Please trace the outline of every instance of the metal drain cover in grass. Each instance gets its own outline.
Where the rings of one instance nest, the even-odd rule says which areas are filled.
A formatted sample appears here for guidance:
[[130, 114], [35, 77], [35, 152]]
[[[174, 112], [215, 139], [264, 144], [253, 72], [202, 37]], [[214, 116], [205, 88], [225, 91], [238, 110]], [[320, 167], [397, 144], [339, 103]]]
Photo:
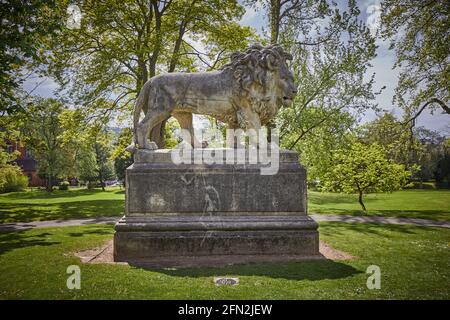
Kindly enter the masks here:
[[239, 282], [239, 278], [235, 278], [221, 277], [215, 277], [214, 279], [214, 283], [217, 285], [237, 285]]

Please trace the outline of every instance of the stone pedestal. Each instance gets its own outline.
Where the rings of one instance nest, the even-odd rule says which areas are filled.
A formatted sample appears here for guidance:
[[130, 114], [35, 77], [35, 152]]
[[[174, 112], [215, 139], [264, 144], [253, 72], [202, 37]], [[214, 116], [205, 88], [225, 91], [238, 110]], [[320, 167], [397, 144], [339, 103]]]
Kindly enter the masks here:
[[[135, 155], [135, 163], [126, 170], [126, 215], [115, 225], [114, 248], [114, 261], [161, 263], [169, 265], [183, 265], [183, 260], [196, 262], [212, 260], [228, 263], [259, 261], [272, 261], [287, 255], [292, 258], [319, 257], [319, 240], [316, 222], [307, 216], [306, 179], [306, 170], [298, 163], [298, 153], [291, 151], [280, 150], [278, 172], [273, 175], [262, 175], [261, 170], [262, 164], [252, 164], [248, 154], [245, 163], [231, 163], [225, 159], [226, 153], [233, 149], [198, 149], [188, 152], [194, 163], [175, 164], [172, 150], [138, 151]], [[204, 164], [203, 158], [215, 152], [216, 164]]]

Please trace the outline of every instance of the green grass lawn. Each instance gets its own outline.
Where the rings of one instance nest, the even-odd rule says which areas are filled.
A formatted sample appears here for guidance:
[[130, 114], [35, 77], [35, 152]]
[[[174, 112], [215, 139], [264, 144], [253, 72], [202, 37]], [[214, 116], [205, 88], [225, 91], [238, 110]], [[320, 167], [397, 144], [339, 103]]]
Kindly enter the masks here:
[[436, 220], [445, 220], [450, 221], [450, 190], [427, 190], [409, 189], [390, 193], [385, 193], [369, 194], [364, 196], [364, 201], [368, 211], [366, 212], [362, 211], [356, 195], [350, 195], [334, 193], [325, 193], [310, 191], [308, 193], [309, 212], [312, 213], [345, 215], [362, 216], [360, 215], [375, 216], [404, 217], [429, 219]]
[[84, 188], [72, 188], [68, 191], [64, 191], [56, 190], [50, 193], [42, 190], [34, 189], [32, 191], [9, 193], [0, 195], [0, 223], [23, 221], [35, 221], [65, 219], [88, 218], [111, 216], [119, 216], [123, 215], [124, 209], [124, 190], [117, 187], [107, 189], [106, 193], [100, 189], [88, 190]]
[[[368, 299], [450, 299], [450, 230], [445, 228], [430, 228], [405, 226], [341, 223], [320, 223], [320, 238], [335, 248], [349, 253], [356, 258], [349, 261], [329, 261], [299, 262], [193, 269], [144, 269], [123, 265], [83, 264], [71, 253], [100, 245], [112, 237], [113, 227], [104, 225], [39, 229], [16, 232], [0, 233], [0, 299], [153, 299]], [[67, 266], [76, 264], [81, 267], [81, 290], [70, 290], [66, 288]], [[366, 286], [367, 277], [366, 270], [369, 265], [378, 265], [381, 269], [381, 290], [369, 290]], [[236, 286], [216, 286], [213, 282], [213, 276], [226, 276], [240, 277], [240, 284]]]
[[[122, 216], [124, 208], [124, 190], [116, 187], [103, 192], [99, 189], [91, 190], [76, 188], [66, 191], [56, 190], [52, 193], [35, 189], [31, 191], [11, 193], [0, 195], [0, 223], [28, 221], [85, 218], [108, 216]], [[366, 213], [362, 211], [355, 195], [350, 195], [309, 191], [308, 196], [310, 213], [330, 214], [404, 217], [422, 218], [437, 220], [450, 220], [450, 190], [431, 190], [406, 190], [390, 193], [369, 194], [365, 196], [365, 202], [368, 209]]]

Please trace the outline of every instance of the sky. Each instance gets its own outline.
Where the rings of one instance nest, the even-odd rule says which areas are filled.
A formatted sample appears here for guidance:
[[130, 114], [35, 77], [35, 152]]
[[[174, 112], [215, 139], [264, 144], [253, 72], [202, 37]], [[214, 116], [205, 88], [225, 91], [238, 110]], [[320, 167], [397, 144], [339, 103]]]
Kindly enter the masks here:
[[[375, 85], [374, 89], [377, 91], [384, 86], [386, 87], [381, 94], [377, 96], [376, 101], [381, 109], [392, 112], [399, 117], [403, 114], [399, 108], [392, 105], [392, 100], [398, 77], [399, 71], [392, 69], [395, 61], [395, 55], [394, 51], [388, 49], [388, 42], [377, 39], [377, 56], [372, 62], [373, 67], [369, 68], [367, 76], [375, 72]], [[432, 114], [426, 109], [418, 119], [417, 126], [423, 126], [428, 129], [438, 131], [446, 135], [450, 135], [450, 115], [442, 113], [441, 108]], [[246, 7], [246, 12], [242, 18], [240, 24], [249, 26], [255, 29], [259, 34], [263, 35], [263, 28], [268, 25], [263, 10], [259, 8]], [[38, 79], [34, 78], [29, 80], [24, 84], [24, 88], [29, 91], [34, 89], [33, 94], [48, 97], [54, 96], [53, 92], [58, 86], [50, 79]], [[361, 12], [360, 18], [369, 26], [376, 26], [377, 22], [377, 6], [379, 6], [379, 0], [359, 0], [357, 2]], [[377, 115], [372, 111], [368, 111], [362, 119], [362, 123], [375, 119]], [[339, 0], [339, 7], [345, 8], [347, 1]], [[38, 82], [42, 82], [36, 89], [35, 87]]]

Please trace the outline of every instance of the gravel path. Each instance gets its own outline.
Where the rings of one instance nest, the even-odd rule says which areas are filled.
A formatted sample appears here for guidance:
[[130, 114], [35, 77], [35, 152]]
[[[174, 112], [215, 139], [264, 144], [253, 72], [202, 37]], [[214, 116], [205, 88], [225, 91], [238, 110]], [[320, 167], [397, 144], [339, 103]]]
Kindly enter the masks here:
[[[426, 219], [408, 218], [382, 217], [349, 216], [341, 215], [323, 215], [311, 214], [310, 216], [317, 221], [345, 222], [356, 223], [372, 223], [385, 224], [406, 225], [410, 225], [432, 227], [439, 227], [450, 228], [450, 221], [438, 221]], [[113, 224], [121, 218], [117, 217], [103, 217], [101, 218], [82, 219], [64, 220], [38, 221], [10, 223], [0, 224], [0, 232], [21, 230], [35, 228], [57, 227], [74, 226], [98, 224]]]

